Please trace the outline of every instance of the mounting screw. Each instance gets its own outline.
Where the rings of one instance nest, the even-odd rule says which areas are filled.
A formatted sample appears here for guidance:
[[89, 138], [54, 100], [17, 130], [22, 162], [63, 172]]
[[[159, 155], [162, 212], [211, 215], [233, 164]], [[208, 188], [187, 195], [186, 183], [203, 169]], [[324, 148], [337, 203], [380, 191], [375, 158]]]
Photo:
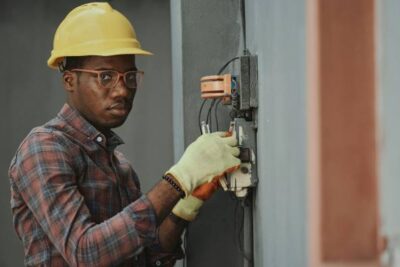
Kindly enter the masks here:
[[246, 167], [244, 166], [240, 168], [241, 172], [245, 174], [249, 173], [249, 169]]

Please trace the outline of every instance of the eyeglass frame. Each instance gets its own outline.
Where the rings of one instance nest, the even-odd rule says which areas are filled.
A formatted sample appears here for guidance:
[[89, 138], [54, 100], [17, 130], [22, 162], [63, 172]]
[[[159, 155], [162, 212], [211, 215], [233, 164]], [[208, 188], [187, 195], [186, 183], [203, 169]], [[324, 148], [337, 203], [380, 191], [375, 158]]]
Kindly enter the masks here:
[[[69, 70], [71, 72], [81, 72], [88, 73], [97, 74], [97, 80], [100, 86], [101, 86], [108, 89], [116, 88], [115, 87], [122, 76], [123, 80], [123, 81], [126, 87], [131, 90], [136, 89], [139, 87], [139, 82], [141, 82], [141, 79], [140, 81], [135, 84], [137, 84], [136, 87], [132, 88], [128, 87], [128, 86], [125, 80], [125, 75], [128, 73], [132, 72], [139, 73], [141, 74], [141, 78], [143, 78], [144, 74], [144, 71], [138, 70], [132, 70], [122, 73], [116, 70], [101, 70], [87, 69], [83, 69], [78, 68]], [[101, 75], [99, 74], [104, 72], [113, 72], [118, 74], [118, 76], [113, 85], [109, 87], [102, 85], [100, 76]]]

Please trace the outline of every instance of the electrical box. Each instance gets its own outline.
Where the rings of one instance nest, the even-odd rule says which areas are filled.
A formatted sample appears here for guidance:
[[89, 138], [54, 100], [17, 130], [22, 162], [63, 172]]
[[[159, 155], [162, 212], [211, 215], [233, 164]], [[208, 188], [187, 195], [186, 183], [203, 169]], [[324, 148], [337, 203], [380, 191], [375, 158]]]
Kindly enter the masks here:
[[202, 77], [200, 81], [201, 85], [201, 95], [203, 99], [219, 99], [222, 103], [230, 108], [231, 123], [229, 131], [236, 134], [241, 153], [240, 154], [241, 164], [240, 168], [233, 173], [228, 175], [220, 180], [221, 186], [227, 191], [231, 191], [239, 198], [245, 198], [249, 192], [249, 188], [255, 187], [258, 181], [257, 172], [257, 156], [256, 146], [258, 97], [258, 68], [256, 55], [245, 55], [238, 58], [239, 62], [239, 66], [232, 73], [221, 75], [214, 75]]

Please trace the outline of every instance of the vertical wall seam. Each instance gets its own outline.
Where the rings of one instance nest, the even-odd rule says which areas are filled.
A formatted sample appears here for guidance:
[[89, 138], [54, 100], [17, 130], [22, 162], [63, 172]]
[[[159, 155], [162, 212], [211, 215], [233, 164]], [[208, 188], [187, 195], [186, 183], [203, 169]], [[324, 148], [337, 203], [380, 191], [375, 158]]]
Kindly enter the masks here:
[[183, 113], [184, 115], [183, 100], [183, 71], [182, 62], [183, 58], [182, 51], [182, 25], [181, 0], [170, 0], [171, 24], [171, 44], [172, 54], [172, 88], [173, 122], [173, 140], [174, 160], [175, 162], [180, 158], [184, 151], [184, 120]]
[[[184, 151], [184, 123], [183, 110], [184, 112], [183, 103], [183, 65], [182, 58], [183, 60], [182, 41], [182, 23], [181, 0], [170, 0], [171, 36], [171, 50], [172, 86], [173, 124], [173, 144], [174, 162], [178, 161]], [[186, 259], [175, 262], [175, 267], [181, 267], [186, 266]]]

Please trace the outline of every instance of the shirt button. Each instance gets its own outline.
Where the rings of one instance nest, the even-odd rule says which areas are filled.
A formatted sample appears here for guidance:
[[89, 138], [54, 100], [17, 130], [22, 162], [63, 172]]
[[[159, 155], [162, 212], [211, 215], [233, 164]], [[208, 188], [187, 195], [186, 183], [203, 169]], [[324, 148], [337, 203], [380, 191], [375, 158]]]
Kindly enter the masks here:
[[103, 140], [104, 139], [100, 136], [99, 135], [96, 139], [97, 142], [101, 143]]
[[161, 262], [162, 261], [158, 260], [155, 262], [156, 266], [161, 266]]

